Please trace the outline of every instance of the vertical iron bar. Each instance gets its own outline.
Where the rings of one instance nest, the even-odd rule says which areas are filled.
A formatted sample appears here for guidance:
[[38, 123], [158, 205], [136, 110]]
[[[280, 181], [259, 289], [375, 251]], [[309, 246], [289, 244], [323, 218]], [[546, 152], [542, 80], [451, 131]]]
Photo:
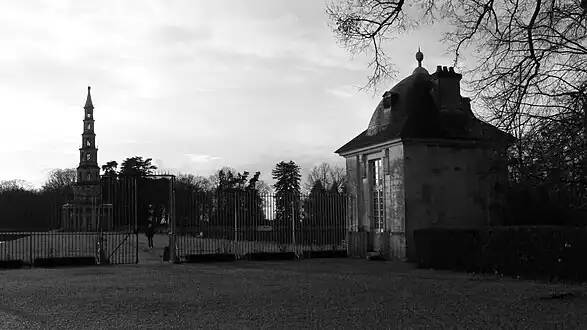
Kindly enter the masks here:
[[292, 193], [291, 207], [292, 209], [292, 221], [291, 244], [292, 251], [296, 252], [295, 240], [296, 216], [297, 214], [296, 209], [297, 197], [295, 193]]
[[237, 219], [238, 205], [237, 207], [239, 195], [236, 191], [233, 199], [234, 201], [234, 228], [233, 247], [233, 253], [235, 249], [236, 250], [237, 238], [237, 234], [238, 228], [237, 223]]
[[175, 220], [173, 214], [174, 213], [173, 208], [173, 185], [174, 181], [172, 177], [168, 177], [170, 182], [169, 187], [169, 204], [170, 209], [168, 213], [168, 225], [170, 234], [169, 239], [169, 245], [170, 259], [171, 263], [177, 263], [177, 254], [175, 240]]
[[134, 232], [135, 238], [135, 264], [139, 264], [139, 240], [138, 219], [138, 205], [137, 185], [136, 178], [134, 178], [134, 189], [132, 189], [132, 196], [134, 207], [134, 223], [131, 227]]
[[29, 254], [30, 268], [32, 268], [33, 260], [33, 243], [34, 237], [33, 235], [29, 235]]
[[175, 253], [174, 254], [176, 258], [175, 263], [179, 263], [178, 252], [179, 254], [177, 243], [177, 228], [176, 207], [176, 203], [175, 194], [176, 190], [175, 183], [175, 176], [171, 176], [171, 180], [172, 184], [171, 189], [171, 195], [172, 205], [167, 216], [171, 219], [167, 220], [173, 222], [174, 238], [174, 249]]
[[315, 248], [316, 250], [320, 251], [324, 250], [324, 245], [327, 243], [328, 237], [325, 237], [324, 233], [327, 225], [328, 217], [328, 212], [326, 204], [326, 193], [327, 192], [323, 191], [318, 193], [318, 206], [320, 211], [319, 214], [320, 217], [318, 225], [319, 230], [318, 233], [322, 233], [322, 235], [315, 235], [315, 243], [316, 241]]
[[331, 212], [332, 210], [333, 215], [331, 218], [330, 227], [329, 231], [332, 238], [333, 250], [338, 250], [341, 243], [340, 240], [340, 236], [338, 233], [340, 218], [340, 207], [338, 201], [338, 192], [336, 193], [332, 192], [330, 198]]

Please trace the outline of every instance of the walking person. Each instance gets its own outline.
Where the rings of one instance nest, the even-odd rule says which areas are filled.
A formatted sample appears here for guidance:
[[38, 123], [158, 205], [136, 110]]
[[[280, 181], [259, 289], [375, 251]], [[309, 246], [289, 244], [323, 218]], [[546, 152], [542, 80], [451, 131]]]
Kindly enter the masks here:
[[148, 246], [149, 248], [153, 248], [153, 239], [155, 231], [154, 224], [154, 210], [152, 205], [150, 204], [148, 207], [148, 226], [145, 232], [145, 234], [148, 240]]
[[154, 234], [155, 232], [154, 227], [152, 222], [150, 222], [145, 233], [148, 240], [148, 246], [149, 248], [153, 248], [153, 240]]

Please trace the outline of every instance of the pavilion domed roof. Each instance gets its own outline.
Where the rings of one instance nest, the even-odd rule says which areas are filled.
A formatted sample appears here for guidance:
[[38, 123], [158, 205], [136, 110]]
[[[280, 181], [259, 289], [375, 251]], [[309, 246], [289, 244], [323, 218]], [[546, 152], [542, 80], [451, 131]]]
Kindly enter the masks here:
[[[431, 76], [425, 68], [418, 66], [411, 75], [404, 78], [389, 90], [385, 92], [380, 102], [376, 108], [372, 116], [367, 129], [367, 135], [375, 135], [385, 130], [391, 126], [396, 126], [404, 121], [411, 113], [411, 109], [422, 101], [422, 97], [428, 97], [432, 100], [431, 90], [433, 87]], [[434, 106], [431, 102], [428, 106]]]
[[490, 136], [500, 136], [505, 134], [494, 127], [477, 119], [471, 111], [468, 98], [461, 98], [460, 93], [455, 96], [459, 98], [463, 110], [455, 111], [439, 111], [438, 94], [440, 78], [448, 75], [461, 76], [453, 71], [444, 74], [437, 66], [437, 72], [431, 74], [420, 65], [424, 55], [419, 51], [416, 55], [418, 66], [411, 74], [400, 81], [384, 93], [379, 103], [375, 109], [368, 124], [367, 129], [336, 151], [340, 154], [363, 148], [380, 144], [399, 138], [429, 138], [486, 139]]
[[428, 71], [428, 70], [424, 69], [426, 68], [421, 67], [417, 67], [413, 72], [412, 75], [424, 74], [429, 75], [430, 75]]

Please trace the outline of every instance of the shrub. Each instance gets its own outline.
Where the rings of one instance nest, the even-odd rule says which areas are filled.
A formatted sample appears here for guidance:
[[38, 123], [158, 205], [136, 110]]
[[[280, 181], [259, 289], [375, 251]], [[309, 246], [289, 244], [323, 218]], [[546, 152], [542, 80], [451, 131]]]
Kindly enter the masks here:
[[583, 228], [576, 228], [556, 226], [511, 226], [507, 227], [494, 227], [479, 229], [460, 229], [432, 228], [416, 230], [414, 235], [419, 266], [440, 269], [445, 269], [465, 271], [478, 271], [486, 273], [497, 273], [510, 276], [518, 276], [531, 279], [550, 279], [554, 277], [562, 280], [587, 281], [587, 266], [583, 259], [587, 249], [587, 230]]
[[436, 228], [429, 228], [414, 231], [414, 235], [416, 251], [419, 265], [426, 268], [445, 269], [464, 271], [476, 271], [480, 253], [480, 241], [478, 237], [479, 232], [474, 229]]

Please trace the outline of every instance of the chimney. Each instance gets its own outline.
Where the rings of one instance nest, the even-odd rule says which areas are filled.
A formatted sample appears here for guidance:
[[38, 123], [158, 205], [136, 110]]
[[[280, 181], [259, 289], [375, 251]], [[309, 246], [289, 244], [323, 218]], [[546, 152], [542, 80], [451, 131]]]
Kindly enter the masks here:
[[453, 67], [447, 67], [438, 65], [435, 73], [432, 74], [433, 81], [438, 85], [434, 93], [434, 97], [440, 111], [448, 111], [450, 112], [457, 111], [461, 108], [460, 81], [462, 79], [462, 75], [455, 72]]

